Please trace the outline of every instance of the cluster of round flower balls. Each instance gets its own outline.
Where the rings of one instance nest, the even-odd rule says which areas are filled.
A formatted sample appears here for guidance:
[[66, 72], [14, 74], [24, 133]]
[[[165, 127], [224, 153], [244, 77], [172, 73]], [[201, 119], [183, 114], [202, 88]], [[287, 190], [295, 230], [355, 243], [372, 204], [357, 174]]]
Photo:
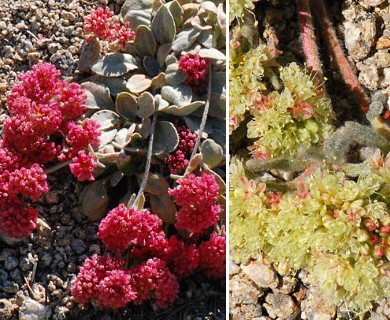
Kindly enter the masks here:
[[186, 83], [192, 87], [197, 88], [204, 89], [207, 77], [207, 68], [208, 64], [206, 59], [201, 58], [198, 54], [188, 54], [182, 56], [179, 61], [179, 68], [187, 74]]
[[47, 177], [43, 169], [44, 164], [55, 161], [71, 161], [70, 168], [72, 172], [80, 181], [87, 180], [93, 180], [92, 171], [96, 165], [91, 154], [87, 152], [89, 146], [98, 147], [100, 132], [98, 124], [92, 120], [85, 120], [80, 123], [79, 119], [87, 109], [84, 103], [87, 97], [85, 93], [78, 84], [65, 81], [60, 78], [60, 72], [52, 65], [48, 63], [38, 63], [31, 70], [20, 76], [21, 82], [13, 88], [7, 101], [8, 109], [10, 113], [3, 126], [3, 135], [0, 141], [0, 232], [11, 237], [21, 237], [28, 236], [35, 227], [35, 222], [38, 215], [36, 210], [23, 201], [23, 197], [32, 201], [36, 201], [48, 190]]
[[[128, 250], [134, 261], [139, 262], [136, 266], [128, 269], [124, 269], [124, 262], [117, 256], [113, 258], [108, 256], [99, 257], [95, 255], [85, 261], [76, 280], [72, 286], [72, 294], [79, 303], [86, 303], [92, 301], [102, 308], [117, 308], [125, 306], [129, 302], [140, 304], [154, 297], [157, 307], [166, 308], [176, 299], [179, 289], [179, 280], [192, 274], [197, 271], [201, 274], [211, 278], [225, 277], [226, 251], [226, 237], [213, 232], [208, 240], [199, 242], [173, 235], [168, 238], [163, 228], [163, 223], [159, 217], [146, 210], [127, 209], [122, 203], [108, 213], [99, 226], [98, 236], [107, 247], [118, 255]], [[179, 180], [180, 185], [171, 191], [178, 190], [174, 197], [180, 201], [188, 199], [189, 185], [193, 181], [192, 192], [197, 197], [201, 193], [206, 204], [212, 205], [216, 202], [215, 189], [218, 195], [218, 187], [213, 176], [208, 174], [204, 174], [200, 177], [193, 176]], [[201, 180], [206, 186], [199, 188]], [[197, 223], [201, 219], [196, 218], [193, 223]], [[199, 215], [203, 215], [207, 212], [201, 211]], [[214, 217], [207, 221], [216, 221]], [[205, 230], [204, 224], [199, 230]], [[204, 199], [210, 195], [212, 199]], [[193, 210], [194, 215], [198, 214]]]
[[126, 49], [127, 42], [134, 40], [135, 36], [135, 32], [130, 29], [130, 22], [125, 22], [124, 26], [113, 20], [114, 13], [107, 7], [103, 8], [94, 9], [89, 16], [84, 17], [84, 35], [87, 42], [91, 42], [91, 41], [96, 39], [113, 41], [117, 41], [119, 48], [123, 51], [127, 50]]
[[168, 155], [168, 156], [165, 160], [169, 167], [171, 174], [177, 174], [183, 171], [187, 166], [189, 162], [189, 158], [191, 154], [196, 143], [197, 135], [184, 125], [176, 127], [179, 137], [179, 142], [178, 146], [175, 151]]

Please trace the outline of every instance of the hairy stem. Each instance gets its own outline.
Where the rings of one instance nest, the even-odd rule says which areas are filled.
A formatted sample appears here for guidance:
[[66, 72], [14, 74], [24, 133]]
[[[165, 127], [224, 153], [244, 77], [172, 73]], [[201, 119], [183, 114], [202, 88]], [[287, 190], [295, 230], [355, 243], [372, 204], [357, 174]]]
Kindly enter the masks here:
[[209, 64], [208, 71], [208, 80], [207, 99], [205, 105], [204, 111], [202, 117], [200, 127], [198, 133], [197, 139], [192, 153], [190, 158], [189, 163], [191, 163], [191, 161], [196, 154], [199, 146], [206, 122], [209, 110], [211, 95], [211, 85], [212, 81], [211, 72], [211, 64]]
[[155, 128], [157, 121], [158, 117], [156, 113], [153, 116], [151, 127], [150, 137], [148, 149], [147, 158], [146, 162], [144, 175], [141, 183], [140, 188], [135, 199], [132, 204], [132, 206], [133, 206], [138, 203], [139, 200], [142, 195], [147, 184], [148, 177], [151, 165], [152, 154], [153, 148], [154, 136], [155, 132]]
[[323, 0], [315, 0], [313, 2], [316, 10], [315, 11], [321, 32], [329, 51], [332, 55], [345, 82], [348, 87], [352, 92], [355, 98], [360, 105], [369, 105], [369, 100], [360, 84], [349, 63], [337, 38], [336, 32], [332, 25]]
[[310, 0], [296, 0], [296, 6], [298, 15], [298, 19], [302, 42], [304, 54], [308, 69], [316, 72], [319, 83], [323, 83], [323, 74], [320, 61], [318, 47], [316, 42], [316, 38], [314, 28], [312, 15], [310, 7]]

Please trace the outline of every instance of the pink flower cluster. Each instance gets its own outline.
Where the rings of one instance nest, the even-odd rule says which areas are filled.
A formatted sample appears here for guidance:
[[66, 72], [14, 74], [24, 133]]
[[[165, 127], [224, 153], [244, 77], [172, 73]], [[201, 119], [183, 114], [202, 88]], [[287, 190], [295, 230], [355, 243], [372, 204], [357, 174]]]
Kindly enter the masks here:
[[178, 146], [175, 151], [170, 154], [165, 160], [165, 163], [167, 163], [172, 174], [177, 174], [183, 171], [187, 166], [189, 162], [189, 158], [191, 154], [196, 143], [197, 135], [184, 125], [176, 127], [179, 137], [179, 142]]
[[201, 270], [205, 273], [205, 275], [211, 278], [219, 278], [225, 276], [226, 268], [226, 237], [218, 235], [215, 231], [211, 235], [210, 240], [202, 243], [199, 248], [200, 259], [199, 268]]
[[175, 201], [181, 208], [177, 213], [177, 220], [175, 227], [179, 229], [183, 229], [193, 233], [201, 232], [215, 224], [219, 219], [219, 214], [221, 211], [221, 206], [215, 203], [218, 197], [219, 187], [213, 175], [204, 173], [199, 177], [192, 174], [187, 178], [182, 178], [177, 181], [178, 185], [175, 189], [169, 189], [169, 194], [174, 197]]
[[207, 78], [207, 68], [208, 64], [206, 60], [202, 58], [197, 54], [188, 54], [182, 56], [179, 61], [179, 68], [184, 71], [187, 75], [186, 83], [193, 87], [200, 87], [204, 86]]
[[84, 32], [87, 43], [95, 39], [108, 40], [113, 41], [117, 41], [119, 46], [122, 51], [125, 51], [126, 49], [127, 42], [134, 40], [135, 36], [135, 32], [130, 30], [130, 23], [126, 22], [122, 25], [112, 20], [114, 13], [107, 7], [103, 8], [94, 9], [89, 16], [84, 17]]
[[160, 218], [146, 210], [127, 209], [123, 203], [111, 210], [101, 222], [99, 227], [98, 236], [108, 248], [118, 254], [130, 249], [130, 256], [136, 264], [133, 268], [124, 269], [124, 260], [107, 256], [99, 257], [95, 255], [85, 261], [72, 287], [72, 293], [77, 302], [84, 304], [92, 300], [102, 308], [120, 308], [131, 302], [140, 304], [153, 298], [157, 306], [161, 308], [167, 308], [174, 302], [179, 291], [179, 280], [198, 271], [209, 277], [214, 278], [224, 277], [226, 260], [226, 241], [224, 236], [218, 236], [214, 231], [209, 240], [197, 244], [189, 239], [185, 241], [174, 235], [168, 238], [163, 228], [163, 224]]
[[37, 212], [31, 206], [24, 203], [23, 199], [28, 199], [34, 202], [39, 200], [42, 195], [48, 191], [47, 178], [42, 166], [56, 160], [61, 161], [74, 160], [70, 166], [73, 173], [80, 181], [87, 180], [93, 180], [92, 171], [96, 165], [91, 155], [86, 153], [88, 146], [97, 147], [99, 143], [100, 130], [98, 124], [91, 120], [84, 120], [80, 125], [78, 120], [88, 108], [84, 104], [87, 96], [78, 84], [65, 81], [60, 78], [60, 73], [53, 65], [46, 63], [39, 63], [20, 77], [21, 82], [14, 86], [7, 101], [8, 109], [10, 113], [3, 126], [3, 135], [0, 141], [0, 232], [11, 237], [21, 237], [28, 236], [35, 227]]

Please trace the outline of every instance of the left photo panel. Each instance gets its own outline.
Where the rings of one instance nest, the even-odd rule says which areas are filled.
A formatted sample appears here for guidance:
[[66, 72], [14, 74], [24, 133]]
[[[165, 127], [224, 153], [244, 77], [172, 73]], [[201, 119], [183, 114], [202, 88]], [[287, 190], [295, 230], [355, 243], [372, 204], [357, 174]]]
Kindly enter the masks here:
[[226, 319], [226, 39], [226, 1], [178, 0], [104, 0], [98, 1], [0, 0], [0, 319], [9, 320], [23, 319], [186, 320]]

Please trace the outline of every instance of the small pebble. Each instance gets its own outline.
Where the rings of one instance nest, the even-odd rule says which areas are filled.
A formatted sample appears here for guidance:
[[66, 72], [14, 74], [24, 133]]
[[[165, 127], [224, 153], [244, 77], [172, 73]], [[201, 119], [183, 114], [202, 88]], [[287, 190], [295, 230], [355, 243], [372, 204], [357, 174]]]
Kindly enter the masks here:
[[7, 293], [14, 294], [19, 290], [19, 287], [17, 283], [7, 280], [5, 281], [4, 281], [2, 286], [0, 286], [0, 290], [2, 290]]
[[85, 252], [87, 248], [86, 244], [80, 239], [73, 239], [71, 242], [71, 246], [75, 253], [79, 255]]
[[8, 257], [5, 262], [4, 265], [5, 269], [10, 270], [12, 270], [17, 267], [19, 263], [18, 261], [19, 260], [14, 257]]

